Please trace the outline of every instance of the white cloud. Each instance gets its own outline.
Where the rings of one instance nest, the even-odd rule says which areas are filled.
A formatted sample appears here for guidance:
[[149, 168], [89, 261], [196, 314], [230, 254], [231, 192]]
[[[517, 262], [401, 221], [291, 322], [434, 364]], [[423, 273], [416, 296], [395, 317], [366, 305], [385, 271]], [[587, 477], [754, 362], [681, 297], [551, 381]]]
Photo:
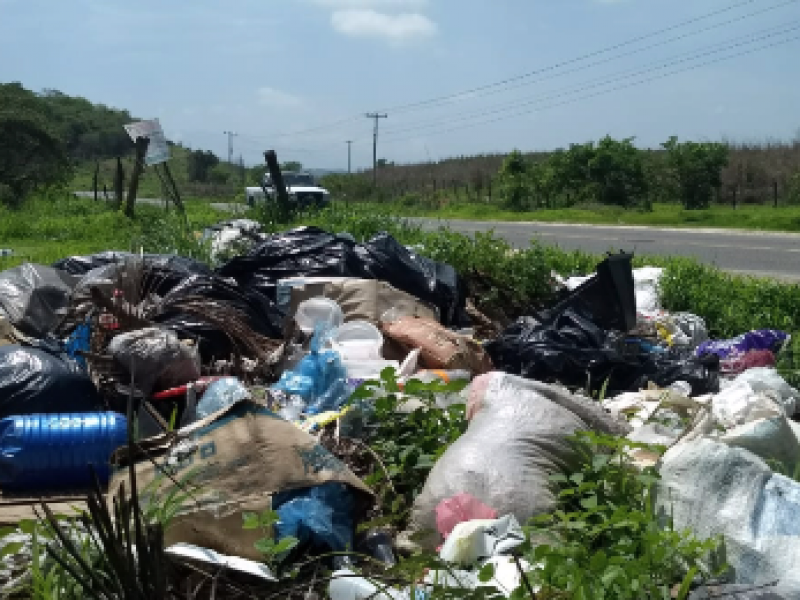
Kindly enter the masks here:
[[334, 29], [338, 32], [346, 35], [362, 37], [375, 37], [387, 39], [394, 42], [400, 42], [415, 37], [429, 37], [435, 35], [438, 29], [436, 24], [423, 14], [413, 13], [388, 14], [369, 9], [336, 10], [332, 15], [331, 21]]
[[273, 108], [292, 108], [301, 106], [304, 102], [303, 99], [290, 93], [270, 87], [262, 87], [258, 89], [258, 97], [261, 104], [269, 106]]

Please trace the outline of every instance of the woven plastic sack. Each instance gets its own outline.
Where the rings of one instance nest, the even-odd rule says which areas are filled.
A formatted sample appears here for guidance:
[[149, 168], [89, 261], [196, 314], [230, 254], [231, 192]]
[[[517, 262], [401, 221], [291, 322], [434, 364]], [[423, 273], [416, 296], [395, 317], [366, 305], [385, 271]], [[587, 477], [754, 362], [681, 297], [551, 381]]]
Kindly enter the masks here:
[[411, 528], [422, 546], [432, 550], [442, 541], [437, 531], [436, 507], [443, 501], [459, 494], [469, 494], [498, 514], [513, 514], [520, 523], [526, 523], [531, 517], [548, 512], [555, 507], [556, 500], [548, 480], [549, 476], [568, 467], [576, 458], [570, 439], [578, 430], [592, 430], [623, 435], [630, 431], [628, 424], [608, 414], [596, 403], [573, 395], [557, 387], [498, 372], [476, 378], [469, 389], [470, 405], [473, 414], [468, 429], [437, 461], [413, 507]]

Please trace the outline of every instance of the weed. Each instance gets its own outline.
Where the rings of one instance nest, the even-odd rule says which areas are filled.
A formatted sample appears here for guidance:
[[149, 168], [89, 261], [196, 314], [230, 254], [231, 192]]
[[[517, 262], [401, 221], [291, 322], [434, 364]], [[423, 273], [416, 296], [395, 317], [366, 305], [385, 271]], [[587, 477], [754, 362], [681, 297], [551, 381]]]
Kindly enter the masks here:
[[535, 518], [528, 529], [531, 539], [541, 543], [527, 549], [527, 557], [535, 567], [532, 577], [541, 586], [546, 597], [560, 597], [558, 593], [566, 593], [569, 598], [599, 599], [603, 598], [630, 599], [671, 597], [672, 587], [680, 583], [678, 598], [685, 598], [696, 576], [710, 578], [715, 575], [705, 564], [707, 558], [712, 563], [720, 542], [716, 540], [699, 541], [689, 532], [674, 531], [671, 520], [657, 514], [654, 507], [654, 489], [659, 477], [654, 467], [638, 472], [629, 461], [627, 451], [632, 448], [645, 448], [663, 452], [663, 448], [653, 448], [624, 439], [589, 432], [579, 434], [575, 440], [581, 459], [580, 469], [551, 477], [558, 488], [559, 507], [551, 514]]
[[255, 542], [254, 546], [262, 555], [266, 564], [272, 568], [282, 561], [300, 541], [289, 535], [276, 543], [274, 535], [274, 528], [280, 520], [276, 511], [266, 510], [260, 514], [249, 512], [243, 514], [243, 529], [248, 530], [260, 529], [264, 533], [264, 537]]

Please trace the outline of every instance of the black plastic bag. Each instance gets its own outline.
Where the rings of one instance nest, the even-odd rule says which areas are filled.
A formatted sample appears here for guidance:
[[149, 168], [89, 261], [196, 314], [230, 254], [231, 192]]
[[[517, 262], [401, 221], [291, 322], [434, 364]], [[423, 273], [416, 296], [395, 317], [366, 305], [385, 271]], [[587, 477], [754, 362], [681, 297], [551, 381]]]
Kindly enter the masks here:
[[354, 251], [355, 243], [349, 239], [335, 236], [315, 227], [301, 227], [290, 231], [269, 236], [248, 255], [234, 258], [217, 270], [218, 276], [235, 278], [242, 286], [256, 290], [267, 296], [274, 301], [276, 296], [276, 284], [279, 279], [303, 276], [336, 277], [357, 277], [360, 270], [360, 262]]
[[362, 262], [362, 277], [368, 279], [377, 279], [385, 281], [397, 288], [437, 307], [440, 315], [440, 321], [447, 326], [467, 326], [470, 320], [466, 317], [466, 295], [463, 284], [455, 270], [452, 266], [434, 261], [412, 252], [387, 233], [381, 233], [366, 243], [356, 246], [355, 250]]
[[42, 339], [54, 330], [66, 313], [77, 278], [51, 267], [26, 263], [17, 267], [0, 272], [0, 315], [4, 315], [12, 325], [25, 335]]
[[198, 340], [200, 353], [204, 363], [214, 358], [226, 358], [232, 354], [233, 350], [232, 342], [226, 333], [207, 320], [196, 314], [190, 314], [180, 310], [179, 302], [200, 297], [210, 308], [216, 305], [235, 309], [245, 316], [246, 325], [254, 332], [268, 338], [277, 339], [282, 338], [282, 315], [271, 300], [254, 289], [241, 287], [233, 281], [215, 277], [194, 276], [183, 281], [169, 292], [160, 302], [153, 320], [176, 332], [182, 337], [192, 338]]
[[590, 313], [575, 306], [549, 316], [549, 320], [542, 322], [531, 319], [522, 319], [505, 330], [498, 339], [484, 345], [496, 368], [517, 375], [545, 382], [557, 382], [570, 387], [587, 388], [595, 394], [605, 389], [606, 396], [623, 391], [639, 391], [651, 381], [663, 388], [679, 380], [690, 382], [694, 395], [719, 391], [718, 368], [710, 361], [664, 353], [637, 351], [624, 351], [616, 341], [616, 337], [598, 326]]
[[91, 380], [82, 370], [78, 364], [66, 356], [47, 349], [15, 345], [0, 346], [0, 418], [16, 415], [88, 412], [101, 410], [101, 400], [98, 392]]
[[260, 291], [274, 301], [276, 297], [276, 285], [280, 279], [298, 277], [347, 277], [384, 280], [397, 288], [439, 308], [441, 322], [448, 326], [469, 324], [465, 314], [466, 294], [461, 281], [453, 267], [415, 255], [386, 233], [380, 234], [365, 244], [356, 244], [352, 239], [331, 234], [315, 227], [301, 227], [287, 232], [270, 236], [248, 255], [234, 258], [218, 270], [219, 275], [236, 279], [242, 286]]
[[571, 307], [591, 314], [593, 322], [607, 330], [631, 331], [636, 325], [637, 314], [636, 310], [635, 287], [631, 262], [634, 255], [623, 253], [611, 254], [597, 266], [595, 275], [577, 288], [567, 297], [547, 312], [558, 314]]

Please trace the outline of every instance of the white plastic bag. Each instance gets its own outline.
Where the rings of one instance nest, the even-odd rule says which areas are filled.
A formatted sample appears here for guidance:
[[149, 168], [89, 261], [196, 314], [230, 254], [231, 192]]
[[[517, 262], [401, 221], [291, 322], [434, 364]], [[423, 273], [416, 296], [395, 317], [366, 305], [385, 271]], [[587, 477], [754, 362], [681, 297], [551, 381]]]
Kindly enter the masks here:
[[658, 510], [665, 518], [671, 514], [676, 530], [691, 529], [701, 540], [722, 534], [725, 539], [725, 559], [733, 571], [733, 578], [736, 583], [765, 584], [778, 580], [782, 590], [793, 590], [800, 598], [800, 571], [796, 568], [800, 561], [800, 483], [773, 473], [767, 464], [749, 451], [706, 439], [699, 439], [691, 442], [676, 445], [665, 454], [660, 471], [661, 475], [657, 497]]
[[467, 431], [437, 461], [412, 509], [412, 531], [419, 534], [420, 545], [433, 550], [440, 542], [436, 522], [436, 507], [441, 501], [463, 493], [469, 494], [499, 514], [513, 514], [520, 523], [526, 523], [531, 517], [551, 511], [557, 503], [547, 477], [569, 466], [575, 458], [574, 449], [568, 439], [579, 430], [592, 430], [623, 435], [630, 431], [628, 424], [604, 411], [600, 405], [553, 386], [502, 373], [494, 372], [475, 379], [469, 389], [468, 411], [471, 421]]
[[800, 403], [800, 393], [786, 382], [774, 368], [764, 367], [757, 367], [746, 370], [729, 383], [723, 381], [721, 385], [723, 389], [741, 382], [747, 382], [755, 392], [760, 392], [773, 391], [777, 393], [786, 415], [790, 417], [795, 414]]

